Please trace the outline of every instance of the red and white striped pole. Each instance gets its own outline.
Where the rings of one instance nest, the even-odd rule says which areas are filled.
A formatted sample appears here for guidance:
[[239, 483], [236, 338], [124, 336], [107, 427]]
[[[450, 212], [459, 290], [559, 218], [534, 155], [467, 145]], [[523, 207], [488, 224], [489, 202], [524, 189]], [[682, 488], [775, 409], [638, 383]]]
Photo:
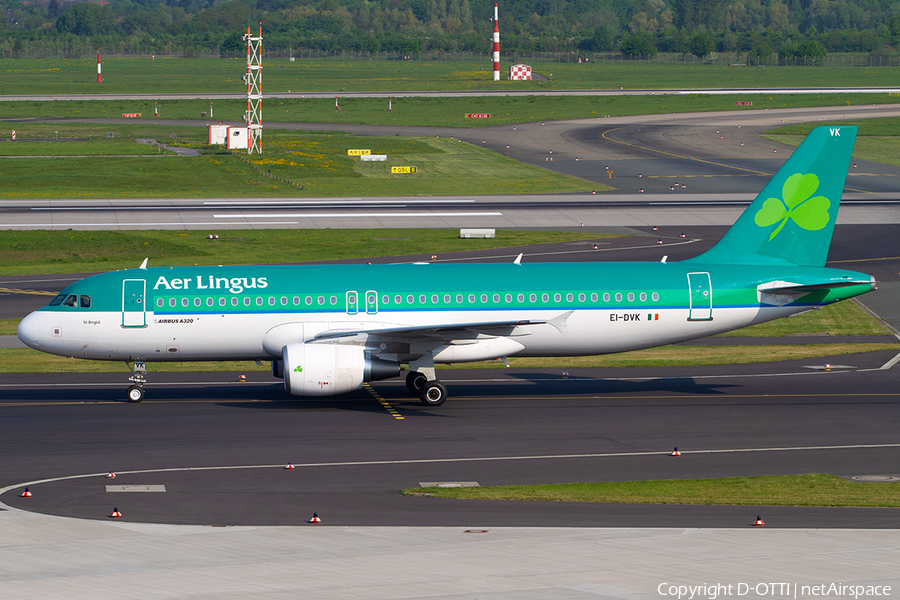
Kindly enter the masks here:
[[496, 2], [494, 5], [494, 22], [493, 45], [493, 81], [500, 81], [500, 51], [499, 40], [498, 13], [498, 6]]
[[101, 57], [100, 52], [98, 52], [97, 59], [97, 83], [101, 83], [102, 81], [101, 70]]

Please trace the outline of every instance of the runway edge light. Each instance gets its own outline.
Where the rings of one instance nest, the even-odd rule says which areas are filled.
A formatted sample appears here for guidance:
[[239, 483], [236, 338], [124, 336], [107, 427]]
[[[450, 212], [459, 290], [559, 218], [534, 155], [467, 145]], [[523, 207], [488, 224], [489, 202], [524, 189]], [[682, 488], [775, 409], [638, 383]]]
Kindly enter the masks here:
[[30, 491], [28, 487], [25, 487], [25, 488], [23, 492], [20, 496], [20, 497], [25, 498], [30, 498], [34, 495]]
[[293, 464], [292, 463], [288, 463], [284, 468], [284, 470], [294, 470], [295, 468]]
[[116, 474], [112, 471], [109, 471], [105, 477], [105, 478], [109, 479], [113, 479], [116, 478]]
[[315, 523], [321, 523], [321, 519], [317, 514], [315, 511], [312, 517], [312, 518], [308, 520], [308, 524], [309, 523], [317, 524]]
[[114, 507], [112, 513], [110, 513], [109, 517], [114, 518], [121, 518], [122, 514], [119, 512], [117, 507]]
[[758, 515], [754, 523], [753, 522], [753, 526], [760, 527], [764, 526], [765, 524], [760, 515]]
[[679, 451], [677, 447], [673, 448], [675, 449], [668, 455], [675, 457], [679, 457], [682, 455], [680, 451]]

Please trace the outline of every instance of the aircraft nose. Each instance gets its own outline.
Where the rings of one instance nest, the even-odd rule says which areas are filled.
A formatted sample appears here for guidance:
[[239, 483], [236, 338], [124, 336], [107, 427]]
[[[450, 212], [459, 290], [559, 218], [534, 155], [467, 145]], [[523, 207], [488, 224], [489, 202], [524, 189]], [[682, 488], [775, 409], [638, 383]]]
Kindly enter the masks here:
[[35, 349], [40, 349], [41, 344], [40, 340], [41, 336], [41, 316], [36, 313], [31, 313], [20, 322], [17, 329], [17, 335], [22, 342], [28, 346]]

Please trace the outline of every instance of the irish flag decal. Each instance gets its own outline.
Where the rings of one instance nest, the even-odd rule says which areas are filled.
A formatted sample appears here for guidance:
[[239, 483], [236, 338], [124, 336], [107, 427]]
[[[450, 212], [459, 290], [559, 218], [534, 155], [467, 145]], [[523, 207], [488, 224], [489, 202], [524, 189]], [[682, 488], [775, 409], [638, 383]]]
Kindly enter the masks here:
[[648, 314], [648, 319], [646, 320], [651, 321], [658, 320], [659, 318], [659, 314], [657, 313], [653, 314]]

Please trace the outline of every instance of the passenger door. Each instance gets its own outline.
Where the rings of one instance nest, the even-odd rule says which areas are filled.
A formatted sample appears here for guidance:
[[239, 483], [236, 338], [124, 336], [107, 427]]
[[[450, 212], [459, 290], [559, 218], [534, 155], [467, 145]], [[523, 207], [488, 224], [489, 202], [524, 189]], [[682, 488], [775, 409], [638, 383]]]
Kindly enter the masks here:
[[146, 281], [142, 279], [125, 279], [123, 283], [122, 312], [122, 325], [125, 327], [142, 327], [146, 326], [145, 308], [145, 301]]

